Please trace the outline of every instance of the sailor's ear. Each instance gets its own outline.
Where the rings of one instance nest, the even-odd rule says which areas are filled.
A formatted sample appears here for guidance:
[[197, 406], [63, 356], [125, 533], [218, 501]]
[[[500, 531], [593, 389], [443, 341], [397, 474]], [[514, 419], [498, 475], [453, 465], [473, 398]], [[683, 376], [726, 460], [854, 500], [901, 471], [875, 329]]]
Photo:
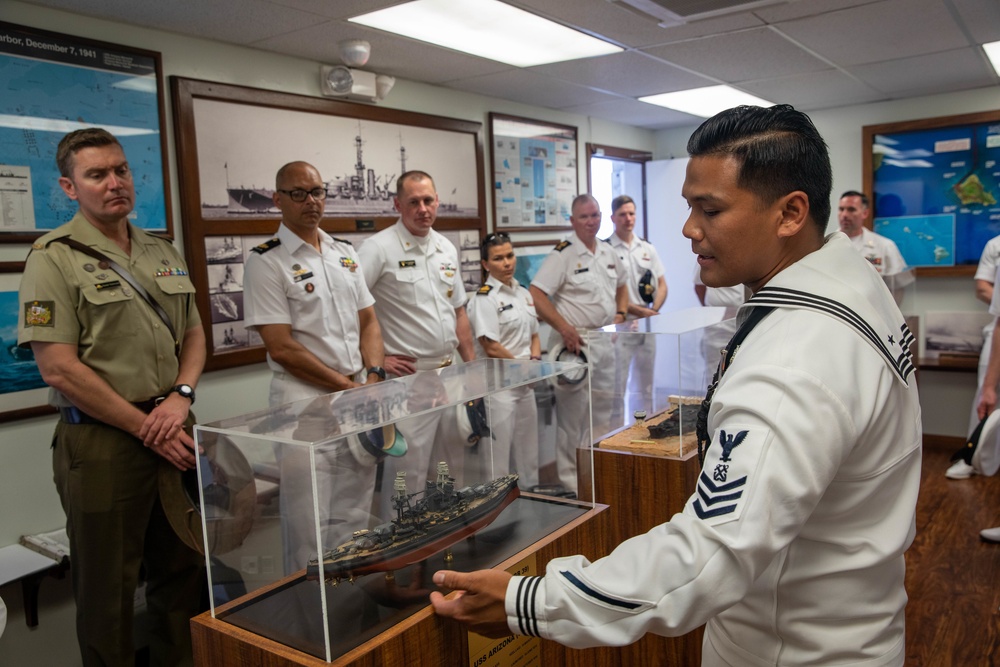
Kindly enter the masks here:
[[775, 203], [776, 212], [779, 217], [777, 231], [779, 238], [789, 238], [797, 235], [810, 220], [809, 215], [810, 208], [808, 196], [805, 192], [797, 190], [782, 197]]

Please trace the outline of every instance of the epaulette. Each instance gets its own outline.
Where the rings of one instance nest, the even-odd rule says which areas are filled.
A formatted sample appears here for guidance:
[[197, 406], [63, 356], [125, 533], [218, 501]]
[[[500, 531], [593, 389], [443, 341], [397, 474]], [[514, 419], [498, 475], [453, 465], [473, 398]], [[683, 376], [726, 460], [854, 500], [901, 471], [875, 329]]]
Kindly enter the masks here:
[[69, 237], [71, 233], [67, 232], [60, 234], [55, 234], [51, 232], [36, 240], [32, 245], [32, 249], [43, 249], [48, 247], [52, 243], [61, 238]]
[[489, 294], [493, 288], [493, 286], [488, 284], [484, 284], [477, 290], [477, 295], [483, 296]]
[[565, 240], [560, 242], [555, 246], [554, 250], [558, 251], [562, 251], [571, 245], [571, 241]]
[[280, 239], [276, 238], [273, 238], [251, 249], [252, 252], [259, 254], [263, 254], [276, 247], [280, 245], [281, 243]]
[[330, 237], [335, 241], [349, 245], [353, 245], [351, 241], [344, 239], [336, 237]]
[[608, 238], [602, 239], [602, 241], [609, 244], [610, 246], [611, 242], [611, 237], [609, 236]]

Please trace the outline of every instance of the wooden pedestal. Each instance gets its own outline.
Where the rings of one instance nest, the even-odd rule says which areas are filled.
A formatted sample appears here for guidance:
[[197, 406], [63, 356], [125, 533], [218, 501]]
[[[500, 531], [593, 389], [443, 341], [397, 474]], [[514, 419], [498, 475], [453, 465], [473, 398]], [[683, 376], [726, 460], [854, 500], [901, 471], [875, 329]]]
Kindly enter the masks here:
[[[611, 548], [629, 538], [646, 532], [680, 512], [695, 489], [700, 471], [696, 449], [692, 449], [682, 458], [672, 458], [596, 448], [580, 451], [580, 459], [593, 457], [593, 474], [594, 501], [609, 506]], [[703, 627], [682, 636], [673, 638], [648, 635], [638, 642], [620, 649], [593, 649], [579, 652], [582, 658], [592, 651], [596, 653], [594, 662], [576, 662], [567, 664], [623, 665], [700, 665]], [[581, 499], [589, 501], [590, 480], [580, 479]], [[580, 471], [588, 467], [581, 461]]]
[[[469, 663], [467, 633], [460, 625], [437, 617], [429, 605], [416, 613], [331, 663], [340, 667], [408, 666], [467, 667]], [[243, 629], [205, 613], [194, 618], [191, 623], [195, 664], [204, 667], [240, 667], [247, 665], [262, 667], [324, 666], [331, 664], [320, 659]], [[540, 575], [550, 559], [560, 556], [579, 554], [595, 559], [607, 553], [612, 545], [607, 541], [610, 530], [607, 507], [598, 505], [541, 540], [498, 565], [496, 569], [505, 569], [534, 554]], [[581, 662], [571, 656], [589, 653], [565, 648], [554, 643], [542, 641], [541, 665], [602, 665], [619, 663], [589, 660]], [[221, 617], [230, 606], [246, 602], [242, 599], [216, 609]]]

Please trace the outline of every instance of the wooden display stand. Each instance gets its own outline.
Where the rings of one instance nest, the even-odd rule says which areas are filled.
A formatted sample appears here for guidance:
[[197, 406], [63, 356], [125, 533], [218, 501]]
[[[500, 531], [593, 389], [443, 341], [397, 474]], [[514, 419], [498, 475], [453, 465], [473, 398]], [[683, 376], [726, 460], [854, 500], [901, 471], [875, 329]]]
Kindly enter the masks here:
[[[318, 667], [332, 664], [341, 667], [369, 667], [395, 665], [412, 665], [450, 667], [469, 667], [467, 631], [459, 624], [438, 618], [428, 606], [330, 663], [213, 617], [208, 611], [191, 620], [195, 664], [204, 667], [241, 667], [246, 664], [264, 667]], [[599, 504], [531, 546], [497, 565], [495, 569], [505, 569], [534, 554], [539, 574], [551, 558], [580, 553], [594, 560], [607, 553], [612, 546], [608, 541], [610, 526], [608, 507]], [[541, 665], [614, 665], [619, 661], [580, 661], [580, 656], [591, 651], [575, 651], [543, 640], [540, 653]], [[224, 617], [227, 609], [246, 602], [245, 597], [217, 608], [217, 616]], [[610, 651], [618, 649], [593, 649], [592, 651]]]
[[[687, 500], [695, 491], [700, 468], [697, 458], [697, 446], [686, 447], [683, 455], [671, 457], [656, 453], [600, 448], [600, 442], [591, 450], [580, 450], [579, 470], [586, 471], [587, 459], [593, 456], [593, 477], [594, 499], [589, 498], [590, 479], [580, 479], [581, 499], [600, 503], [609, 506], [611, 542], [614, 546], [631, 537], [642, 534], [663, 523], [682, 510]], [[700, 665], [703, 627], [682, 636], [673, 638], [648, 635], [638, 642], [618, 650], [618, 661], [591, 663], [600, 665], [611, 664], [631, 665], [646, 664]], [[609, 438], [625, 436], [629, 440], [628, 431], [643, 428], [632, 425], [611, 434]]]

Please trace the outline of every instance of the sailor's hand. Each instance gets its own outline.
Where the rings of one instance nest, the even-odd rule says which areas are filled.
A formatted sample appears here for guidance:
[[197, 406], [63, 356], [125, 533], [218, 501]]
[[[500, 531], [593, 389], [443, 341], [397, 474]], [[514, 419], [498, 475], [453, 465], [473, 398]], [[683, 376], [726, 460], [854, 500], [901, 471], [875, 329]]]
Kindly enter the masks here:
[[991, 413], [997, 406], [998, 399], [997, 392], [995, 388], [984, 385], [981, 394], [980, 402], [977, 406], [977, 416], [981, 420]]
[[566, 328], [560, 331], [566, 349], [570, 352], [575, 354], [579, 352], [585, 344], [585, 342], [577, 330], [571, 326], [567, 326]]
[[416, 359], [412, 357], [403, 355], [385, 355], [383, 363], [384, 370], [388, 374], [400, 377], [412, 374], [416, 372], [415, 363]]
[[442, 593], [434, 592], [430, 594], [430, 601], [438, 615], [461, 622], [477, 633], [492, 638], [503, 638], [512, 634], [508, 626], [505, 608], [505, 595], [511, 575], [503, 571], [491, 570], [483, 570], [470, 573], [462, 573], [451, 571], [437, 571], [433, 577], [433, 582], [440, 587], [457, 591], [446, 598]]

